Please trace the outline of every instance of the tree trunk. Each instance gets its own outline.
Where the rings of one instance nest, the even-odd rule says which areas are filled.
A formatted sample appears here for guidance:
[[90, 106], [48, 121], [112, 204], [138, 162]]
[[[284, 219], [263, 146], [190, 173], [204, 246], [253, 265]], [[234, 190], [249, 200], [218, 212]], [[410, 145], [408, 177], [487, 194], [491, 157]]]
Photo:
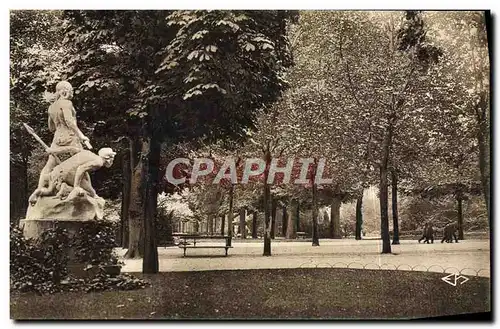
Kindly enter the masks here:
[[392, 169], [391, 172], [391, 176], [392, 194], [391, 192], [392, 200], [392, 206], [393, 228], [393, 240], [392, 244], [395, 245], [400, 244], [399, 237], [399, 233], [398, 212], [398, 205], [397, 194], [398, 196], [397, 187], [397, 175], [394, 169]]
[[255, 211], [253, 212], [252, 223], [252, 238], [255, 239], [257, 238], [257, 211]]
[[270, 192], [270, 188], [267, 183], [267, 178], [264, 179], [266, 179], [266, 183], [264, 183], [264, 214], [265, 218], [264, 223], [264, 251], [263, 255], [266, 256], [271, 256], [271, 219], [269, 205]]
[[[132, 152], [131, 151], [124, 154], [122, 160], [122, 190], [121, 213], [120, 245], [124, 248], [128, 246], [128, 219], [130, 199], [131, 177], [131, 164], [130, 159]], [[132, 144], [128, 147], [131, 148]]]
[[300, 227], [300, 202], [298, 199], [297, 202], [296, 208], [294, 214], [295, 218], [294, 223], [296, 226], [296, 232], [301, 232]]
[[246, 210], [247, 209], [243, 208], [241, 209], [240, 210], [240, 215], [239, 228], [240, 234], [242, 239], [246, 239]]
[[[317, 191], [317, 186], [314, 182], [316, 173], [314, 173], [312, 183], [312, 201], [313, 205], [312, 214], [313, 218], [312, 219], [312, 246], [319, 246], [319, 239], [318, 224], [317, 219], [318, 221], [318, 212]], [[315, 161], [315, 170], [314, 168], [315, 172], [317, 167], [316, 164], [316, 158]]]
[[209, 235], [213, 235], [213, 216], [215, 215], [211, 214], [208, 214], [207, 219], [207, 230]]
[[225, 214], [221, 215], [221, 235], [223, 235], [224, 237], [225, 233], [225, 215], [223, 215]]
[[127, 258], [139, 258], [143, 256], [143, 227], [142, 214], [143, 206], [142, 193], [141, 189], [142, 183], [142, 168], [143, 164], [140, 160], [135, 167], [131, 179], [130, 198], [128, 219], [129, 221], [129, 230], [128, 249], [124, 257]]
[[23, 150], [22, 159], [19, 165], [11, 166], [10, 169], [10, 223], [18, 227], [20, 219], [25, 218], [28, 207], [29, 191], [29, 175], [28, 171], [29, 167], [29, 162], [26, 146], [23, 146]]
[[271, 239], [275, 239], [276, 220], [277, 210], [277, 200], [273, 197], [271, 197], [272, 201], [272, 205], [271, 220]]
[[287, 215], [287, 223], [286, 238], [289, 239], [295, 239], [296, 237], [296, 224], [295, 224], [298, 219], [296, 215], [297, 215], [298, 201], [294, 200], [292, 200], [289, 208], [289, 212]]
[[229, 200], [228, 219], [228, 233], [229, 237], [228, 246], [232, 246], [233, 228], [232, 224], [233, 218], [233, 207], [234, 189], [234, 185], [232, 184], [230, 185], [229, 196]]
[[282, 210], [283, 210], [282, 217], [282, 236], [285, 237], [286, 235], [288, 220], [288, 215], [287, 208], [285, 205]]
[[379, 187], [380, 195], [380, 202], [381, 224], [381, 236], [383, 244], [382, 249], [382, 253], [391, 253], [391, 245], [389, 231], [388, 206], [388, 161], [390, 153], [390, 148], [392, 140], [392, 120], [393, 119], [389, 118], [389, 125], [385, 135], [382, 147], [382, 160], [380, 164], [380, 183]]
[[143, 171], [145, 179], [144, 194], [145, 199], [143, 203], [144, 205], [144, 245], [143, 266], [142, 273], [154, 274], [159, 272], [159, 265], [156, 234], [157, 205], [158, 189], [158, 180], [160, 176], [159, 170], [160, 164], [160, 158], [161, 148], [160, 137], [153, 134], [151, 134], [150, 138], [145, 141], [148, 145], [148, 153], [142, 155], [141, 159], [144, 159], [147, 165], [143, 167]]
[[331, 205], [330, 226], [330, 237], [334, 239], [340, 239], [342, 238], [341, 234], [340, 225], [340, 213], [341, 201], [339, 197], [335, 195], [332, 199]]
[[271, 199], [270, 187], [267, 181], [268, 179], [271, 160], [271, 156], [269, 148], [266, 151], [264, 158], [266, 166], [264, 173], [264, 217], [265, 215], [264, 222], [264, 247], [263, 256], [271, 256], [271, 224], [270, 203]]
[[458, 223], [458, 237], [460, 240], [464, 240], [463, 223], [463, 199], [461, 195], [458, 195], [457, 198], [457, 203]]
[[381, 237], [383, 242], [383, 246], [382, 253], [391, 253], [390, 240], [389, 230], [388, 215], [388, 189], [387, 170], [381, 167], [380, 170], [380, 187], [379, 185], [380, 193], [380, 200], [381, 222]]
[[355, 239], [357, 240], [361, 240], [362, 238], [362, 226], [363, 220], [362, 213], [363, 193], [357, 198], [356, 205], [356, 220]]

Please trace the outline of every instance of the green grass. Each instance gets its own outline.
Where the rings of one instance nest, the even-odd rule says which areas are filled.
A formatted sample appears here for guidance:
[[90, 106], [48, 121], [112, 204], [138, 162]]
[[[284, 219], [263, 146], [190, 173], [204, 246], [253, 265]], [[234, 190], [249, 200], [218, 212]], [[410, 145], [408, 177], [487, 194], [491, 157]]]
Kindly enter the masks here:
[[11, 318], [16, 319], [174, 319], [226, 319], [237, 318], [264, 319], [287, 318], [336, 318], [378, 319], [385, 318], [415, 318], [490, 311], [490, 283], [488, 278], [472, 277], [465, 284], [454, 287], [442, 281], [443, 274], [420, 272], [343, 269], [278, 269], [274, 270], [247, 270], [180, 272], [169, 272], [147, 277], [153, 286], [142, 290], [92, 293], [64, 293], [44, 296], [11, 293]]

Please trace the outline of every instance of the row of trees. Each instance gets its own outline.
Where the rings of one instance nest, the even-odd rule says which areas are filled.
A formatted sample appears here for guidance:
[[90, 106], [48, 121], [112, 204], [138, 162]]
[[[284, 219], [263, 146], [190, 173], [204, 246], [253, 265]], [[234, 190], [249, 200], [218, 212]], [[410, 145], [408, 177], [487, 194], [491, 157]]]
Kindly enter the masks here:
[[[29, 162], [36, 154], [36, 148], [20, 127], [21, 122], [29, 122], [47, 140], [50, 136], [39, 115], [47, 106], [41, 97], [44, 91], [52, 89], [59, 79], [68, 79], [76, 88], [75, 106], [83, 129], [97, 147], [110, 146], [120, 151], [117, 163], [111, 170], [96, 173], [93, 178], [100, 194], [108, 198], [122, 197], [121, 218], [129, 257], [144, 256], [144, 272], [158, 272], [155, 231], [158, 193], [190, 188], [186, 201], [201, 217], [228, 214], [228, 229], [240, 209], [264, 210], [264, 255], [271, 255], [272, 217], [277, 204], [282, 205], [287, 216], [286, 236], [293, 237], [300, 207], [312, 209], [313, 245], [319, 245], [317, 217], [319, 205], [331, 205], [330, 237], [340, 238], [340, 204], [356, 199], [356, 238], [361, 239], [363, 191], [370, 185], [379, 185], [380, 196], [381, 232], [384, 253], [391, 252], [389, 231], [388, 190], [392, 184], [393, 243], [398, 243], [398, 191], [425, 194], [439, 187], [443, 194], [455, 193], [458, 203], [479, 184], [489, 211], [489, 59], [485, 15], [481, 12], [359, 12], [217, 11], [13, 11], [11, 15], [11, 183], [26, 188], [11, 197], [11, 212], [23, 217], [30, 185]], [[163, 179], [167, 163], [175, 157], [196, 155], [220, 159], [226, 157], [263, 159], [267, 165], [263, 175], [244, 185], [235, 185], [224, 179], [221, 185], [172, 186]], [[312, 157], [305, 185], [267, 183], [271, 160]], [[314, 184], [319, 169], [335, 180], [333, 185]], [[320, 158], [328, 159], [323, 169]], [[292, 170], [299, 176], [300, 166]]]
[[[309, 189], [312, 211], [313, 245], [319, 245], [316, 223], [319, 198], [331, 200], [332, 237], [339, 237], [338, 213], [341, 202], [356, 198], [358, 213], [356, 238], [361, 238], [361, 224], [362, 192], [368, 185], [378, 184], [380, 193], [381, 232], [384, 253], [391, 251], [389, 234], [388, 185], [392, 185], [393, 244], [398, 244], [398, 188], [407, 193], [419, 193], [423, 196], [433, 197], [429, 190], [441, 191], [440, 195], [456, 195], [460, 230], [463, 237], [460, 206], [466, 193], [475, 194], [480, 180], [487, 207], [489, 203], [489, 186], [488, 159], [483, 148], [489, 149], [488, 90], [489, 86], [487, 77], [489, 70], [485, 17], [481, 12], [404, 13], [388, 12], [380, 13], [358, 12], [302, 12], [299, 22], [290, 33], [296, 63], [287, 77], [292, 86], [267, 115], [263, 116], [257, 131], [243, 150], [247, 157], [263, 156], [267, 162], [279, 156], [326, 158], [330, 165], [326, 171], [335, 178], [332, 186], [310, 184]], [[271, 187], [263, 181], [264, 208], [267, 242], [270, 194], [277, 197], [299, 198], [305, 189], [292, 186]], [[314, 180], [317, 161], [311, 165], [311, 179]], [[265, 242], [265, 254], [269, 254], [269, 248]], [[472, 68], [472, 72], [463, 69]]]

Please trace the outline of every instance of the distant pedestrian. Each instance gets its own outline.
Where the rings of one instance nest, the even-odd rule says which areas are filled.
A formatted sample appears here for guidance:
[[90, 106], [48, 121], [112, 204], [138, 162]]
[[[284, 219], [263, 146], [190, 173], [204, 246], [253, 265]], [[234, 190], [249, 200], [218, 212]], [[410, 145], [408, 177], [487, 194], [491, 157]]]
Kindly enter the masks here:
[[[431, 223], [427, 222], [426, 221], [424, 228], [422, 236], [418, 241], [420, 243], [423, 239], [424, 241], [424, 243], [433, 243], [434, 239], [433, 237], [434, 233], [433, 228]], [[430, 240], [431, 242], [428, 241]]]

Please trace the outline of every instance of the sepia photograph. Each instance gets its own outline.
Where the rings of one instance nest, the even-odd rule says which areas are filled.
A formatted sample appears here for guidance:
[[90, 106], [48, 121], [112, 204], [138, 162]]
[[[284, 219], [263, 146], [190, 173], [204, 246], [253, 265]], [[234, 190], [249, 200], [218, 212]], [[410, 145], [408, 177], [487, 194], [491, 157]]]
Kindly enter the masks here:
[[47, 10], [9, 9], [9, 32], [10, 224], [9, 311], [11, 320], [314, 320], [379, 320], [492, 321], [491, 141], [492, 13], [488, 10], [234, 10], [89, 10]]

